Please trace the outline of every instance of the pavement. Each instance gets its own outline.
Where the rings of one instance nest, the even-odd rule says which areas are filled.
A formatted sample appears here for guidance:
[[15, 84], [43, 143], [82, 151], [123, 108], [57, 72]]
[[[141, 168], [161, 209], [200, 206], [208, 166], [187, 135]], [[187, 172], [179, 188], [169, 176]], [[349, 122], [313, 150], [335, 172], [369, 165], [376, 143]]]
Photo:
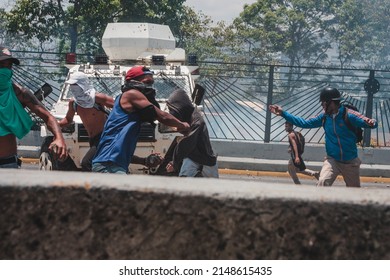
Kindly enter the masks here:
[[[226, 165], [226, 160], [225, 162], [223, 157], [219, 163], [220, 168], [219, 169], [219, 174], [228, 175], [247, 176], [269, 177], [288, 178], [290, 177], [286, 170], [287, 170], [287, 165], [286, 161], [282, 161], [278, 162], [279, 167], [284, 169], [281, 171], [274, 171], [260, 170], [238, 169], [224, 168], [220, 166]], [[374, 176], [361, 176], [361, 182], [366, 183], [377, 183], [390, 184], [390, 177]], [[34, 158], [22, 157], [21, 159], [23, 163], [36, 164], [39, 162], [39, 158]], [[236, 158], [235, 163], [245, 162], [245, 159]], [[298, 177], [305, 179], [310, 177], [302, 174], [298, 174]], [[263, 161], [263, 163], [269, 167], [272, 166], [269, 161], [268, 163]], [[390, 166], [382, 167], [383, 168], [389, 168], [387, 169], [390, 173]], [[338, 180], [342, 180], [342, 176], [338, 176]], [[231, 164], [232, 160], [229, 161]], [[275, 164], [275, 162], [272, 163]]]

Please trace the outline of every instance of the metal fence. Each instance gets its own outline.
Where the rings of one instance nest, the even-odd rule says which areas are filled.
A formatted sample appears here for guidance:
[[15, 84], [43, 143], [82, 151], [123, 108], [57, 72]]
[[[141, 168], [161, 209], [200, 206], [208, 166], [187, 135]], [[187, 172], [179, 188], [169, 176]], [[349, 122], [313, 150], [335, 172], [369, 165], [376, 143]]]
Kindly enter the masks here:
[[[295, 115], [307, 118], [317, 115], [323, 111], [319, 99], [319, 91], [328, 85], [339, 89], [344, 99], [355, 105], [361, 113], [377, 120], [379, 125], [377, 129], [364, 129], [364, 146], [390, 146], [390, 71], [376, 71], [368, 69], [349, 69], [305, 67], [294, 67], [279, 65], [269, 65], [221, 64], [202, 62], [202, 75], [199, 83], [206, 88], [206, 96], [204, 102], [204, 110], [209, 129], [210, 137], [214, 139], [222, 139], [267, 142], [287, 142], [287, 134], [284, 130], [284, 118], [272, 115], [267, 109], [270, 104], [279, 104], [285, 110]], [[296, 128], [304, 134], [307, 142], [312, 143], [324, 143], [324, 132], [322, 128], [310, 129], [304, 129]], [[379, 82], [379, 91], [377, 87]]]
[[[373, 130], [365, 129], [364, 134], [364, 146], [389, 147], [390, 141], [390, 71], [376, 71], [369, 69], [351, 69], [308, 67], [293, 67], [281, 65], [239, 64], [230, 64], [210, 62], [201, 62], [201, 75], [198, 83], [206, 88], [205, 98], [203, 103], [205, 116], [211, 138], [244, 141], [277, 142], [287, 142], [287, 135], [284, 129], [284, 120], [271, 114], [267, 109], [269, 104], [279, 104], [286, 110], [296, 115], [306, 118], [319, 114], [322, 110], [319, 101], [319, 91], [327, 85], [340, 89], [344, 99], [353, 103], [364, 115], [377, 119], [379, 124], [378, 128]], [[67, 73], [66, 68], [60, 65], [52, 71], [35, 71], [30, 70], [32, 66], [25, 65], [14, 68], [14, 80], [34, 92], [38, 91], [43, 84], [48, 83], [52, 86], [52, 92], [45, 100], [48, 109], [56, 102], [61, 91], [61, 85], [65, 79]], [[324, 140], [324, 133], [322, 128], [301, 130], [308, 143], [317, 143], [322, 144]], [[374, 80], [380, 84], [379, 91], [375, 93], [366, 93], [376, 87], [369, 82]], [[53, 81], [53, 71], [58, 77]]]

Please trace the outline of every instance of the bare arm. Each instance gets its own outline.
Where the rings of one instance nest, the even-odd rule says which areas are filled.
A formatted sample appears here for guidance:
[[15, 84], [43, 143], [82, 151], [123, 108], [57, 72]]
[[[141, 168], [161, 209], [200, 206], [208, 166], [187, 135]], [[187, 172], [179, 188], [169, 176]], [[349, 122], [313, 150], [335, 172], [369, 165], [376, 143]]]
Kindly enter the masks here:
[[23, 88], [18, 85], [14, 84], [14, 89], [18, 99], [24, 107], [28, 107], [31, 111], [41, 118], [46, 124], [48, 128], [54, 135], [54, 141], [50, 144], [49, 149], [53, 150], [56, 155], [61, 159], [65, 159], [67, 156], [67, 150], [65, 142], [59, 125], [55, 118], [50, 113], [28, 89]]
[[292, 132], [288, 134], [288, 136], [292, 145], [292, 151], [294, 154], [294, 159], [296, 160], [294, 160], [296, 164], [299, 164], [300, 162], [298, 150], [296, 139], [296, 137], [294, 133]]
[[76, 112], [75, 111], [73, 105], [74, 107], [74, 101], [73, 99], [69, 101], [68, 106], [68, 110], [66, 115], [63, 119], [59, 121], [59, 125], [62, 127], [66, 126], [72, 123], [73, 121], [74, 116]]
[[157, 115], [157, 120], [164, 124], [169, 126], [176, 127], [178, 131], [184, 133], [188, 131], [190, 127], [188, 123], [182, 122], [170, 114], [161, 110], [148, 101], [146, 97], [140, 92], [136, 90], [129, 90], [123, 94], [122, 99], [121, 97], [120, 103], [123, 109], [129, 112], [131, 112], [137, 109], [142, 109], [148, 106], [153, 105], [156, 111]]
[[95, 102], [97, 103], [105, 106], [111, 108], [114, 106], [114, 101], [113, 97], [107, 95], [102, 93], [97, 92], [95, 95]]

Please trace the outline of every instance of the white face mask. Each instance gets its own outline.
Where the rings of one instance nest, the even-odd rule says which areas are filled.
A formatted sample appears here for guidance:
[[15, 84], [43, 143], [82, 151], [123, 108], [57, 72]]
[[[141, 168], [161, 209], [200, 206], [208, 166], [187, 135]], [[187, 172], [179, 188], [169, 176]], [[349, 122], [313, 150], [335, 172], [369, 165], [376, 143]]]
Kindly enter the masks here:
[[76, 84], [72, 85], [70, 85], [70, 90], [74, 97], [75, 102], [80, 106], [84, 108], [91, 108], [94, 106], [95, 100], [95, 92], [96, 92], [94, 88], [90, 88], [84, 91], [81, 87]]
[[73, 95], [74, 96], [78, 96], [82, 95], [84, 91], [83, 90], [79, 85], [75, 84], [71, 84], [70, 86], [70, 90]]

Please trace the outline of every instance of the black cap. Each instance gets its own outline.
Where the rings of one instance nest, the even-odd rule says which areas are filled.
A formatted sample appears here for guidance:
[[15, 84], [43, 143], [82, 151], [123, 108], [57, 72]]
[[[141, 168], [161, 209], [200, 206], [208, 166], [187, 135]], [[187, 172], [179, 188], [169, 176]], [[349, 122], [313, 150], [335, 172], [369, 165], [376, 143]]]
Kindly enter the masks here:
[[329, 87], [327, 87], [323, 89], [320, 94], [320, 102], [326, 102], [340, 100], [342, 99], [340, 92], [335, 88]]
[[14, 64], [19, 65], [20, 63], [20, 61], [12, 56], [12, 55], [8, 48], [2, 47], [0, 45], [0, 61], [7, 60], [7, 59], [11, 60]]

